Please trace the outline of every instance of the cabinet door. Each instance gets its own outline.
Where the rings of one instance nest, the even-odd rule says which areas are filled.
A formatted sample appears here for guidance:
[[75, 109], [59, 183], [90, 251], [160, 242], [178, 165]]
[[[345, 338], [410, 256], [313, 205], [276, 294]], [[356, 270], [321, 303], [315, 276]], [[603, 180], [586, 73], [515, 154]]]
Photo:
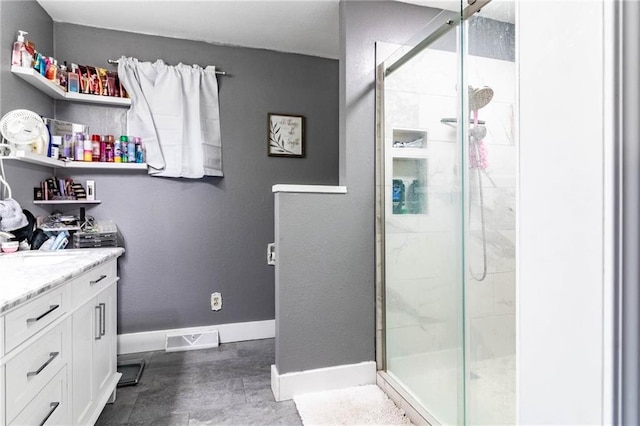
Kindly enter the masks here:
[[107, 388], [113, 380], [116, 372], [116, 337], [117, 333], [116, 328], [116, 285], [112, 284], [109, 288], [98, 295], [96, 299], [96, 305], [99, 311], [98, 324], [98, 330], [99, 338], [94, 341], [93, 355], [94, 363], [93, 367], [94, 375], [94, 389], [96, 397], [101, 396], [107, 391], [111, 392]]
[[72, 402], [73, 424], [78, 425], [83, 424], [87, 424], [89, 416], [93, 413], [92, 405], [94, 397], [93, 386], [92, 364], [93, 351], [95, 339], [98, 335], [98, 331], [96, 326], [99, 312], [94, 301], [90, 301], [78, 309], [73, 315], [73, 339], [72, 380]]

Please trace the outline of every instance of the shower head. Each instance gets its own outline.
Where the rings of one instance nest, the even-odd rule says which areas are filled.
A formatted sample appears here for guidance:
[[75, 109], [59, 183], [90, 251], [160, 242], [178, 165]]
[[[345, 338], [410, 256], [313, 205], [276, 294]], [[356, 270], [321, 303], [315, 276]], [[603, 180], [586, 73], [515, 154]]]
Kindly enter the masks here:
[[469, 107], [472, 111], [481, 109], [487, 105], [492, 99], [494, 95], [494, 90], [487, 86], [476, 88], [469, 86]]

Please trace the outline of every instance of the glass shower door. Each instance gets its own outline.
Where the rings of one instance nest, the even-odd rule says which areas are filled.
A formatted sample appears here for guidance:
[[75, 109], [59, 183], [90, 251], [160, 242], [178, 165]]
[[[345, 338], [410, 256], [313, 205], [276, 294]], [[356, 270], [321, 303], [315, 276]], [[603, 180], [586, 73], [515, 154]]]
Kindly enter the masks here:
[[[514, 0], [495, 1], [483, 4], [481, 13], [472, 15], [444, 11], [407, 46], [396, 46], [397, 51], [384, 62], [379, 82], [381, 151], [379, 191], [381, 200], [384, 362], [383, 368], [388, 376], [422, 408], [429, 420], [443, 424], [515, 424], [515, 230], [517, 155], [515, 136], [515, 28], [513, 24]], [[461, 25], [441, 25], [463, 17]]]
[[[460, 59], [456, 31], [451, 31], [392, 72], [387, 71], [384, 81], [384, 275], [386, 372], [439, 422], [447, 424], [462, 424], [464, 412], [463, 325], [464, 242], [463, 237], [463, 150], [460, 131], [456, 123], [460, 113], [459, 77]], [[434, 24], [443, 22], [452, 13], [446, 12]]]
[[467, 172], [466, 233], [465, 338], [466, 423], [476, 425], [515, 425], [515, 291], [516, 269], [515, 246], [517, 151], [515, 130], [516, 83], [514, 1], [493, 1], [464, 23], [465, 74], [468, 90], [468, 125], [467, 138], [469, 149]]

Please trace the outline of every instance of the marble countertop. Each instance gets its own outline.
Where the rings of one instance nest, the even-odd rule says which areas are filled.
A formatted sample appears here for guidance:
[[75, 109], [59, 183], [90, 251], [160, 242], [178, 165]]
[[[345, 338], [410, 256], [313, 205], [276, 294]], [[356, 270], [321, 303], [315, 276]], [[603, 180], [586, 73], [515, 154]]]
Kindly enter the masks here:
[[29, 251], [0, 255], [0, 315], [12, 309], [42, 293], [57, 287], [67, 281], [80, 275], [93, 267], [124, 254], [124, 248], [98, 248], [96, 249], [76, 249], [51, 252]]

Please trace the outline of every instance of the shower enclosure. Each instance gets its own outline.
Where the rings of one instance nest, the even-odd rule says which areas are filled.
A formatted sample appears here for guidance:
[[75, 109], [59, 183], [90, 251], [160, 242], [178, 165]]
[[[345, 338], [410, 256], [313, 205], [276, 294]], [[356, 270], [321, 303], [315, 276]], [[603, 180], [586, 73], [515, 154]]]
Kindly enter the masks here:
[[515, 424], [515, 226], [517, 154], [514, 119], [516, 106], [514, 1], [477, 1], [469, 7], [464, 0], [457, 11], [444, 10], [410, 42], [401, 46], [377, 44], [377, 128], [378, 150], [377, 187], [379, 259], [378, 288], [378, 364], [381, 378], [431, 424]]

